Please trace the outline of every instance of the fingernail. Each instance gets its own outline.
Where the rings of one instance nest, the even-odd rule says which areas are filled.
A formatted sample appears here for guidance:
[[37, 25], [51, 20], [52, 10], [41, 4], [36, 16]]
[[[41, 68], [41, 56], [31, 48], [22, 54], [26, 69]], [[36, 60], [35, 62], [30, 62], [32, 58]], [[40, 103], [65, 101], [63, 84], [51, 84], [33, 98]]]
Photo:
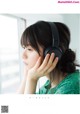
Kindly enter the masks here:
[[58, 57], [56, 57], [57, 62], [58, 61]]
[[47, 54], [47, 56], [50, 56], [50, 54]]
[[50, 54], [54, 56], [54, 53]]

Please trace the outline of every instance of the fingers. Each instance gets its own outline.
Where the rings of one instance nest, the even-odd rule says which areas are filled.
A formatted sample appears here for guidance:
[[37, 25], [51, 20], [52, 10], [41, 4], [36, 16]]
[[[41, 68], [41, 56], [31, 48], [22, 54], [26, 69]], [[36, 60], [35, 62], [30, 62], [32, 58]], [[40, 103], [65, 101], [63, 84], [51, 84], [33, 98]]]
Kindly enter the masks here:
[[41, 57], [39, 57], [37, 63], [36, 61], [36, 65], [34, 67], [36, 70], [41, 64]]
[[56, 57], [53, 63], [49, 69], [48, 68], [47, 73], [50, 73], [56, 66], [58, 62], [58, 57]]
[[47, 64], [46, 70], [52, 65], [55, 55], [56, 54], [52, 53]]
[[39, 68], [39, 71], [44, 72], [48, 72], [49, 73], [55, 68], [57, 63], [58, 63], [58, 58], [57, 56], [54, 60], [55, 54], [53, 52], [50, 57], [50, 54], [47, 54], [42, 64]]
[[47, 54], [42, 64], [39, 69], [41, 72], [41, 70], [45, 70], [45, 71], [51, 67], [49, 66], [51, 66], [54, 59], [55, 54], [53, 52], [50, 56], [50, 54]]
[[50, 57], [50, 54], [47, 54], [43, 62], [39, 68], [40, 72], [42, 70], [46, 67]]
[[[42, 58], [40, 56], [36, 64], [34, 67], [35, 69], [38, 69], [39, 72], [50, 73], [56, 67], [56, 64], [58, 63], [58, 57], [56, 57], [54, 60], [55, 54], [53, 53], [51, 55], [49, 54], [46, 55], [45, 59], [44, 59], [44, 61], [42, 62]], [[42, 64], [41, 64], [42, 63]]]

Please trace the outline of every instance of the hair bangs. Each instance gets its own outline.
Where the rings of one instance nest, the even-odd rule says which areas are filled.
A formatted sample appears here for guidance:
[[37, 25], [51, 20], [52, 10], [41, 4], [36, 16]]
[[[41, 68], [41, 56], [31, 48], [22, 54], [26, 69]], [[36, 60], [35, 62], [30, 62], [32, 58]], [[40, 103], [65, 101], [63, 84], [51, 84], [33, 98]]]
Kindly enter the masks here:
[[33, 27], [31, 26], [27, 28], [23, 33], [21, 39], [21, 46], [24, 47], [25, 47], [29, 45], [33, 48], [40, 54], [40, 52], [38, 44], [38, 40], [36, 39], [38, 39], [35, 31]]

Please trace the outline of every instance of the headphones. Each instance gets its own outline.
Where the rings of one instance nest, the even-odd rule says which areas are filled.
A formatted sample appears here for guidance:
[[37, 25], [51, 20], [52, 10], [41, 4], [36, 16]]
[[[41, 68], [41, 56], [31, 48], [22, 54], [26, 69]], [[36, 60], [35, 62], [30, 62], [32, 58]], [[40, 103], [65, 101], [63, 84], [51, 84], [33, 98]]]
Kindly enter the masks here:
[[62, 55], [62, 49], [59, 48], [59, 35], [58, 30], [55, 24], [56, 23], [50, 22], [48, 22], [49, 25], [51, 29], [52, 35], [52, 46], [48, 47], [49, 48], [45, 49], [44, 53], [44, 57], [47, 56], [45, 55], [49, 53], [50, 55], [52, 52], [55, 53], [55, 57], [58, 57], [59, 59], [59, 61]]

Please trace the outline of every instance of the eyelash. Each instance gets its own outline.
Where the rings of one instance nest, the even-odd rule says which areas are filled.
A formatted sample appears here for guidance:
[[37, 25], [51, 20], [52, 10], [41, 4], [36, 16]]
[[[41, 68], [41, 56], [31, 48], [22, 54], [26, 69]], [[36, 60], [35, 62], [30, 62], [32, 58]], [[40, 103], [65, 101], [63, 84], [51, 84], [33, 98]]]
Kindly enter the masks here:
[[24, 45], [23, 48], [24, 50], [25, 48], [29, 51], [32, 51], [32, 49], [28, 48], [27, 49]]
[[29, 49], [27, 50], [31, 51], [33, 50]]

